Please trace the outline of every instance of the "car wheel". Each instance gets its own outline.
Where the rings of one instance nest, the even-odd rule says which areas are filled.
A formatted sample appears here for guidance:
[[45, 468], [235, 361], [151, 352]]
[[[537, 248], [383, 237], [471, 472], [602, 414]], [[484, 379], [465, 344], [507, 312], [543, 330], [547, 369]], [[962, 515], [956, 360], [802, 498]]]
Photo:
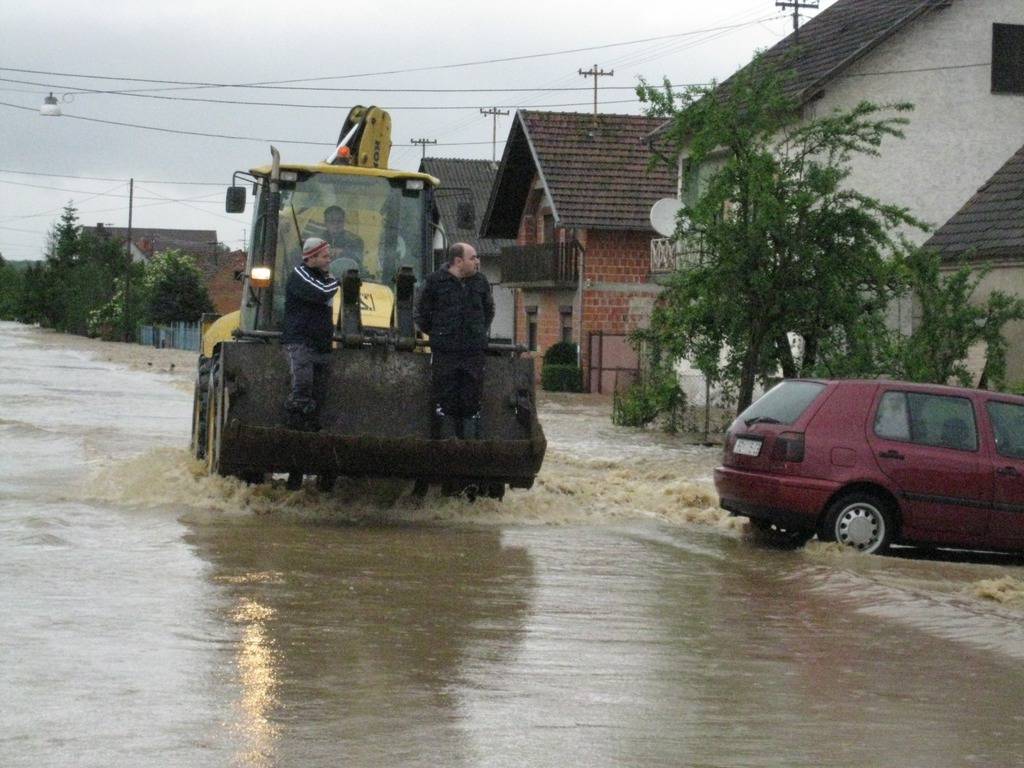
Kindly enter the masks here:
[[813, 536], [813, 532], [800, 529], [785, 528], [775, 523], [766, 520], [751, 518], [750, 524], [756, 541], [770, 547], [780, 549], [794, 549], [802, 546]]
[[830, 508], [825, 519], [824, 529], [827, 533], [828, 538], [867, 554], [881, 553], [887, 549], [895, 532], [895, 520], [890, 504], [878, 496], [868, 493], [856, 493], [839, 498]]

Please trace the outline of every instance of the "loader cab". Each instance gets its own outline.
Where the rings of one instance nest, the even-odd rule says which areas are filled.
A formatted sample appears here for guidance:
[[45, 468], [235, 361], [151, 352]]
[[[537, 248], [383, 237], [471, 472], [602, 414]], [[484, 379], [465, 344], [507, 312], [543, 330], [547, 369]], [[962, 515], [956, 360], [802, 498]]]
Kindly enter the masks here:
[[[286, 281], [295, 266], [301, 263], [301, 243], [310, 236], [324, 239], [332, 244], [331, 272], [340, 280], [348, 269], [358, 269], [364, 286], [365, 306], [391, 302], [395, 277], [401, 267], [410, 267], [419, 282], [432, 266], [430, 216], [435, 179], [427, 175], [370, 169], [319, 165], [315, 166], [282, 166], [279, 205], [272, 206], [268, 172], [252, 171], [257, 180], [248, 275], [256, 266], [271, 267], [271, 283], [257, 292], [248, 280], [243, 298], [241, 325], [244, 330], [279, 330], [283, 319]], [[270, 248], [266, 239], [276, 228], [276, 243]], [[345, 220], [341, 231], [336, 224], [338, 218]]]

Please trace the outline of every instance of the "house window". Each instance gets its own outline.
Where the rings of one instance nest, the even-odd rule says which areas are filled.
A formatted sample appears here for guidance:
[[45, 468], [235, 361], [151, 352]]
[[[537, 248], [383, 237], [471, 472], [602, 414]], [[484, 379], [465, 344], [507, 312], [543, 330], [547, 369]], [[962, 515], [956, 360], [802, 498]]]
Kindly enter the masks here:
[[560, 333], [561, 341], [569, 343], [573, 341], [572, 306], [560, 306]]
[[552, 215], [548, 214], [543, 216], [543, 243], [551, 243], [555, 242], [555, 238], [554, 219]]
[[1024, 95], [1024, 25], [993, 24], [992, 51], [992, 93], [998, 93]]
[[537, 306], [526, 307], [527, 335], [527, 347], [529, 351], [534, 352], [538, 350], [538, 317]]

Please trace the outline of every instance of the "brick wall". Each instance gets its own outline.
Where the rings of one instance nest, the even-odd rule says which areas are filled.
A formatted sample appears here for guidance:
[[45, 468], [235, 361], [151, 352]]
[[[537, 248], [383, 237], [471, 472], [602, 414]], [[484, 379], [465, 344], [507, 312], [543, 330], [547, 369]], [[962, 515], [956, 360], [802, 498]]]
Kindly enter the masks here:
[[219, 254], [201, 266], [206, 287], [214, 307], [214, 311], [220, 314], [225, 314], [239, 310], [241, 301], [242, 283], [235, 279], [235, 270], [244, 270], [246, 255], [244, 251], [235, 251], [227, 254]]

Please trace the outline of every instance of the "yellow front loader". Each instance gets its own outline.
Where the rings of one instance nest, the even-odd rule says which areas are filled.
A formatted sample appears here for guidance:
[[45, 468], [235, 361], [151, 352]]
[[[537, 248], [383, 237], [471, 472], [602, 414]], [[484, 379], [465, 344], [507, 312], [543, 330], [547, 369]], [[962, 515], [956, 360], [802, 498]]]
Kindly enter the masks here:
[[[507, 487], [531, 487], [547, 446], [535, 409], [533, 360], [510, 345], [492, 345], [487, 356], [480, 440], [432, 439], [429, 350], [412, 325], [416, 285], [436, 266], [433, 194], [440, 181], [428, 175], [387, 169], [391, 119], [380, 109], [356, 107], [345, 122], [337, 148], [322, 164], [283, 164], [272, 147], [273, 163], [240, 175], [249, 177], [255, 198], [249, 254], [242, 278], [241, 308], [205, 329], [196, 385], [191, 450], [212, 472], [260, 482], [271, 472], [313, 474], [327, 487], [337, 475], [409, 478], [422, 490], [432, 483], [452, 488], [472, 488], [499, 498]], [[330, 268], [343, 286], [334, 304], [335, 330], [325, 401], [319, 409], [319, 432], [290, 429], [284, 407], [290, 384], [287, 362], [279, 343], [287, 276], [301, 260], [301, 242], [309, 236], [325, 237], [324, 214], [333, 205], [346, 211], [345, 229], [362, 241], [361, 265], [341, 252]], [[243, 212], [250, 190], [234, 184], [228, 191], [227, 212]]]

